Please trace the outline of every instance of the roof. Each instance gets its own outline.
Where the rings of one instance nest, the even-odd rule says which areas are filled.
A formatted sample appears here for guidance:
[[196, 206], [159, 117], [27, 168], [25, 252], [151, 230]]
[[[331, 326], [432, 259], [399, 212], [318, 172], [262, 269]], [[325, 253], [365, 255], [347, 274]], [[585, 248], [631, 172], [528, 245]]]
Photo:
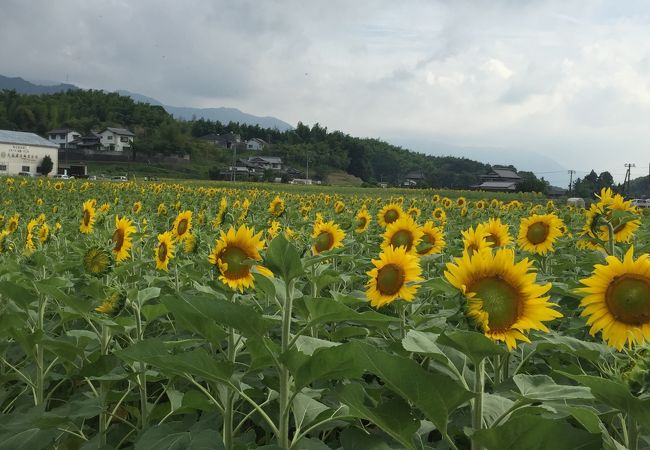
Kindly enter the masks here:
[[521, 177], [515, 172], [509, 169], [494, 168], [493, 171], [495, 173], [500, 177], [503, 178], [507, 178], [520, 179]]
[[414, 180], [421, 179], [425, 179], [425, 177], [423, 173], [421, 172], [410, 172], [404, 177], [408, 180], [409, 179]]
[[478, 189], [498, 190], [501, 189], [512, 190], [516, 189], [516, 181], [487, 181], [475, 186]]
[[247, 141], [249, 142], [254, 141], [259, 143], [263, 145], [267, 145], [267, 144], [263, 139], [257, 138], [252, 138]]
[[199, 137], [199, 139], [206, 140], [216, 140], [220, 138], [219, 134], [211, 133], [203, 136]]
[[132, 136], [136, 136], [132, 132], [127, 129], [123, 128], [106, 127], [102, 132], [107, 131], [107, 130], [115, 134], [119, 135]]
[[37, 146], [58, 148], [58, 145], [54, 144], [46, 139], [33, 133], [4, 130], [0, 130], [0, 143], [17, 144], [30, 145]]
[[47, 134], [66, 134], [70, 132], [77, 132], [76, 130], [67, 128], [61, 128], [59, 129], [54, 129], [47, 132]]
[[250, 161], [261, 161], [259, 160], [269, 163], [273, 163], [279, 164], [283, 163], [281, 157], [263, 156], [265, 157], [252, 157], [247, 160]]

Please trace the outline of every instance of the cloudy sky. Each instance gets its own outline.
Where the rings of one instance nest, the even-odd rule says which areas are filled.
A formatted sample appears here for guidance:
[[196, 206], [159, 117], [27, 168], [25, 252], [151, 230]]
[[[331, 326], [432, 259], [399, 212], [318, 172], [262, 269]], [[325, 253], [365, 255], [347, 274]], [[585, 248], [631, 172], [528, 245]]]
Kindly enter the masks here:
[[69, 82], [86, 88], [124, 89], [153, 97], [169, 105], [204, 107], [231, 106], [256, 115], [271, 115], [291, 123], [316, 123], [357, 136], [380, 137], [397, 144], [434, 154], [462, 154], [493, 163], [504, 157], [541, 173], [555, 171], [565, 179], [564, 169], [609, 171], [622, 181], [625, 163], [635, 163], [633, 177], [647, 174], [650, 161], [650, 5], [646, 0], [610, 1], [569, 0], [549, 1], [501, 0], [390, 1], [342, 0], [301, 1], [231, 0], [112, 0], [1, 0], [0, 19], [0, 74]]

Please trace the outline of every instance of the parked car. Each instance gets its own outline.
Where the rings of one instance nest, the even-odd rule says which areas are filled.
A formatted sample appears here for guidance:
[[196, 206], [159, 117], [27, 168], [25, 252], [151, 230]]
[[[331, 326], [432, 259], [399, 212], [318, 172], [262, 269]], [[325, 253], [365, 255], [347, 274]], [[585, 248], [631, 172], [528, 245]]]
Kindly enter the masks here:
[[74, 177], [71, 177], [66, 174], [56, 174], [51, 177], [54, 179], [58, 179], [67, 180], [72, 178]]
[[112, 178], [111, 176], [111, 181], [127, 182], [128, 180], [129, 179], [125, 176], [113, 176]]
[[29, 172], [22, 171], [17, 174], [20, 176], [32, 177], [35, 175]]
[[642, 208], [650, 208], [650, 199], [633, 199], [631, 202], [632, 205], [635, 206]]

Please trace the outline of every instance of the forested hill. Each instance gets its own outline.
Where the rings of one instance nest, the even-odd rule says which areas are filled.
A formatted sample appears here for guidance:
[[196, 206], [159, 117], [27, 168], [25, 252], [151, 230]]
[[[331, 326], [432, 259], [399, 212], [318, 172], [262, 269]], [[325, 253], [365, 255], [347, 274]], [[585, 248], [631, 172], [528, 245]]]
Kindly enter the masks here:
[[197, 154], [214, 153], [214, 160], [226, 165], [231, 155], [223, 149], [209, 146], [196, 138], [207, 134], [232, 132], [240, 134], [243, 140], [258, 137], [271, 144], [262, 154], [281, 156], [288, 165], [304, 169], [308, 160], [312, 176], [323, 177], [332, 171], [343, 170], [370, 183], [382, 181], [397, 184], [403, 181], [408, 173], [420, 173], [425, 177], [423, 185], [434, 187], [465, 188], [479, 181], [479, 176], [490, 170], [488, 165], [464, 158], [425, 155], [407, 150], [376, 139], [356, 138], [338, 131], [328, 131], [326, 127], [316, 124], [310, 127], [301, 123], [293, 130], [282, 131], [235, 123], [224, 124], [205, 120], [177, 121], [161, 107], [137, 102], [120, 94], [89, 90], [78, 90], [45, 95], [29, 95], [17, 94], [13, 91], [0, 92], [0, 129], [29, 131], [44, 135], [49, 129], [66, 127], [86, 132], [108, 126], [124, 126], [137, 134], [135, 147], [139, 153]]

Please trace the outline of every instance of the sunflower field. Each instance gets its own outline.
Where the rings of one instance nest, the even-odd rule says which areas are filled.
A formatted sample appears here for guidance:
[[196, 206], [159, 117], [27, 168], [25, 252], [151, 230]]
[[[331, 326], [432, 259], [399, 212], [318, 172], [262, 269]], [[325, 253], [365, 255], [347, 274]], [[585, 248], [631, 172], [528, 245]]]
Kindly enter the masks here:
[[0, 178], [0, 449], [305, 449], [309, 450], [470, 449], [650, 449], [650, 227], [648, 217], [611, 190], [603, 190], [588, 209], [575, 209], [538, 198], [456, 192], [369, 190], [346, 191], [280, 190], [270, 185], [29, 180]]

